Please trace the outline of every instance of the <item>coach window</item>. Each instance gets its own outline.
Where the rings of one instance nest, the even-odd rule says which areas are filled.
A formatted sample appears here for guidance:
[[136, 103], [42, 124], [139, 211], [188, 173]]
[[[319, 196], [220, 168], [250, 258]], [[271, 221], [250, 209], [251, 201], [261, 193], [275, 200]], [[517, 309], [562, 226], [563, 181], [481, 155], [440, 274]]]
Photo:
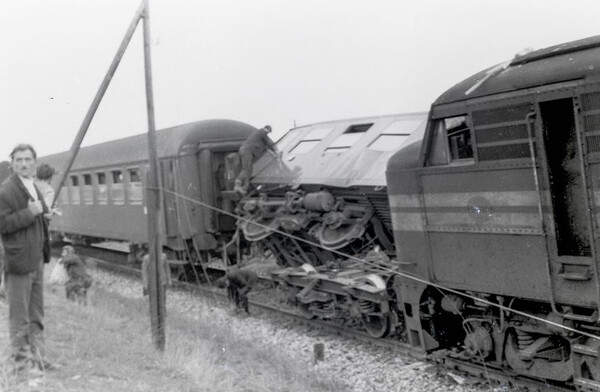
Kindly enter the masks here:
[[113, 204], [124, 204], [124, 196], [123, 175], [121, 170], [114, 170], [110, 172], [112, 181], [111, 186], [111, 197]]
[[70, 188], [69, 186], [70, 198], [71, 204], [80, 204], [80, 195], [79, 182], [79, 178], [77, 175], [73, 175], [71, 176], [70, 177]]
[[403, 119], [394, 121], [384, 128], [380, 135], [369, 145], [369, 149], [385, 152], [394, 151], [400, 148], [414, 131], [425, 121], [421, 120]]
[[93, 189], [92, 178], [91, 174], [83, 174], [83, 203], [87, 205], [89, 205], [93, 204]]
[[128, 169], [129, 181], [128, 189], [129, 199], [129, 204], [142, 204], [143, 197], [142, 190], [142, 184], [141, 180], [140, 171], [137, 167]]
[[103, 172], [98, 172], [97, 174], [96, 172], [97, 190], [97, 198], [98, 204], [106, 204], [107, 202], [108, 196], [107, 189], [106, 174]]
[[333, 128], [329, 127], [330, 128], [316, 128], [307, 133], [294, 147], [290, 152], [292, 154], [304, 154], [309, 152], [323, 139], [331, 132]]
[[367, 131], [369, 129], [372, 127], [373, 123], [366, 124], [354, 125], [348, 128], [344, 133], [340, 135], [326, 148], [325, 153], [340, 153], [350, 149], [353, 145], [357, 143]]
[[297, 142], [297, 141], [301, 135], [301, 131], [299, 130], [291, 130], [276, 142], [277, 148], [280, 151], [284, 151], [292, 145]]

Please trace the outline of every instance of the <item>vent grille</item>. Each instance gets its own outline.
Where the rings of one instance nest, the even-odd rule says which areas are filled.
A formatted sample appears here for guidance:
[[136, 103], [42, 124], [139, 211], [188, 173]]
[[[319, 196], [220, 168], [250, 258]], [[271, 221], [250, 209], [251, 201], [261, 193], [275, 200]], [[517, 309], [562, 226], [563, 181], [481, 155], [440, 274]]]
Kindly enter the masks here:
[[495, 128], [481, 129], [476, 129], [476, 139], [478, 144], [483, 143], [499, 142], [506, 141], [523, 139], [527, 140], [528, 138], [527, 126], [524, 124], [520, 124], [516, 125], [508, 126], [503, 126]]
[[526, 115], [531, 111], [529, 103], [523, 105], [518, 105], [489, 110], [475, 111], [472, 114], [473, 123], [475, 127], [485, 125], [525, 120]]
[[593, 93], [583, 94], [581, 97], [582, 107], [584, 111], [588, 111], [598, 109], [600, 109], [600, 92], [597, 92]]
[[600, 136], [589, 136], [586, 138], [587, 144], [588, 152], [600, 152]]
[[600, 131], [600, 114], [585, 114], [584, 117], [584, 126], [585, 132]]
[[529, 143], [524, 143], [522, 144], [514, 144], [497, 146], [489, 147], [480, 147], [478, 150], [478, 157], [480, 161], [486, 161], [507, 159], [511, 159], [526, 158], [530, 157]]

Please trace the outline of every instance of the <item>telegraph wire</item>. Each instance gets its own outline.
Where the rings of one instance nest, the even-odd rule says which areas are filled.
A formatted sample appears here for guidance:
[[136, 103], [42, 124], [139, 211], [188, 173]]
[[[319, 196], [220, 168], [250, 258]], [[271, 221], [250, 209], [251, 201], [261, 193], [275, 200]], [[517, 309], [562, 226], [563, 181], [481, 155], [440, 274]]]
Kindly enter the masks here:
[[467, 298], [479, 303], [495, 307], [501, 310], [529, 318], [571, 332], [594, 339], [600, 339], [600, 336], [583, 331], [540, 317], [480, 298], [427, 280], [419, 277], [361, 259], [355, 256], [346, 254], [336, 250], [328, 249], [319, 244], [280, 230], [272, 228], [257, 222], [211, 205], [167, 189], [162, 188], [163, 192], [168, 193], [180, 198], [218, 212], [235, 218], [242, 221], [253, 224], [273, 232], [329, 251], [343, 257], [398, 276], [415, 281], [419, 283]]

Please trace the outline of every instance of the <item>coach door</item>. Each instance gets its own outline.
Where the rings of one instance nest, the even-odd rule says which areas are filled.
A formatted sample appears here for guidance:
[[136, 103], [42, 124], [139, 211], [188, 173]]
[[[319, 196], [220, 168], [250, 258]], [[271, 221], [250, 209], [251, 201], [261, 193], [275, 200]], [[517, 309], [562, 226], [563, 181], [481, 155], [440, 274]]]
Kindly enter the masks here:
[[544, 217], [548, 251], [550, 259], [549, 271], [553, 302], [569, 298], [578, 298], [588, 305], [597, 305], [598, 293], [597, 267], [594, 262], [593, 229], [592, 222], [594, 205], [593, 200], [593, 192], [588, 192], [588, 185], [590, 176], [588, 172], [586, 147], [583, 133], [583, 125], [577, 109], [579, 104], [577, 99], [569, 97], [539, 103], [539, 118], [537, 123], [543, 140], [543, 150], [540, 158], [544, 160], [541, 189], [548, 189], [541, 193], [550, 196], [542, 198], [544, 206], [551, 205], [551, 211], [544, 211]]
[[160, 166], [162, 175], [162, 186], [169, 192], [163, 192], [163, 203], [165, 222], [166, 235], [167, 239], [178, 236], [180, 232], [178, 222], [178, 209], [176, 196], [173, 194], [177, 191], [176, 186], [174, 168], [174, 160], [165, 160], [160, 162]]

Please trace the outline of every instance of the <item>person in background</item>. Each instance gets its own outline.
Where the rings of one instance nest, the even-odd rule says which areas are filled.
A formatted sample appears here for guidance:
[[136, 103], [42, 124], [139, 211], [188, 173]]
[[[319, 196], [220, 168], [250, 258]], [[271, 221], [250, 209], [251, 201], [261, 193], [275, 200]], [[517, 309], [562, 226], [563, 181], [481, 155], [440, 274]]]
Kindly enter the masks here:
[[[171, 273], [165, 252], [164, 254], [163, 252], [159, 261], [159, 268], [162, 268], [163, 272], [162, 277], [161, 284], [167, 286], [171, 286], [172, 282]], [[150, 262], [149, 255], [147, 254], [142, 257], [142, 272], [143, 294], [144, 296], [148, 295], [149, 275], [149, 266]]]
[[235, 181], [234, 191], [244, 195], [248, 190], [249, 183], [252, 172], [252, 166], [253, 162], [260, 158], [267, 150], [271, 151], [274, 155], [278, 157], [277, 153], [277, 149], [275, 144], [268, 135], [271, 131], [271, 125], [267, 125], [260, 129], [253, 131], [242, 144], [239, 149], [239, 153], [241, 162], [241, 170]]
[[55, 192], [51, 184], [52, 178], [55, 173], [55, 169], [47, 164], [41, 164], [37, 167], [36, 174], [37, 179], [36, 184], [38, 189], [41, 193], [47, 207], [53, 212], [44, 216], [50, 220], [54, 212], [52, 205], [54, 200]]
[[247, 269], [242, 269], [236, 265], [233, 265], [227, 272], [225, 276], [217, 281], [217, 286], [220, 287], [226, 286], [228, 291], [228, 299], [234, 306], [237, 313], [242, 310], [249, 314], [249, 307], [248, 294], [258, 280], [258, 276], [254, 271]]
[[64, 265], [67, 273], [68, 279], [65, 285], [66, 298], [71, 301], [76, 302], [83, 305], [87, 305], [87, 292], [92, 283], [92, 278], [87, 272], [86, 266], [79, 256], [75, 254], [75, 250], [71, 245], [63, 246], [60, 262]]
[[[0, 239], [0, 298], [5, 298], [5, 291], [3, 275], [2, 271], [4, 270], [4, 261], [5, 253], [1, 238]], [[12, 173], [11, 166], [10, 162], [6, 161], [0, 161], [0, 187], [2, 184]]]
[[37, 156], [33, 147], [28, 144], [18, 144], [10, 154], [13, 173], [0, 187], [0, 236], [5, 249], [4, 279], [8, 304], [8, 317], [11, 358], [17, 372], [34, 367], [40, 370], [49, 370], [55, 367], [44, 359], [44, 341], [43, 337], [44, 325], [43, 279], [44, 263], [50, 262], [50, 251], [47, 221], [42, 215], [49, 212], [41, 194], [34, 184], [35, 165]]

